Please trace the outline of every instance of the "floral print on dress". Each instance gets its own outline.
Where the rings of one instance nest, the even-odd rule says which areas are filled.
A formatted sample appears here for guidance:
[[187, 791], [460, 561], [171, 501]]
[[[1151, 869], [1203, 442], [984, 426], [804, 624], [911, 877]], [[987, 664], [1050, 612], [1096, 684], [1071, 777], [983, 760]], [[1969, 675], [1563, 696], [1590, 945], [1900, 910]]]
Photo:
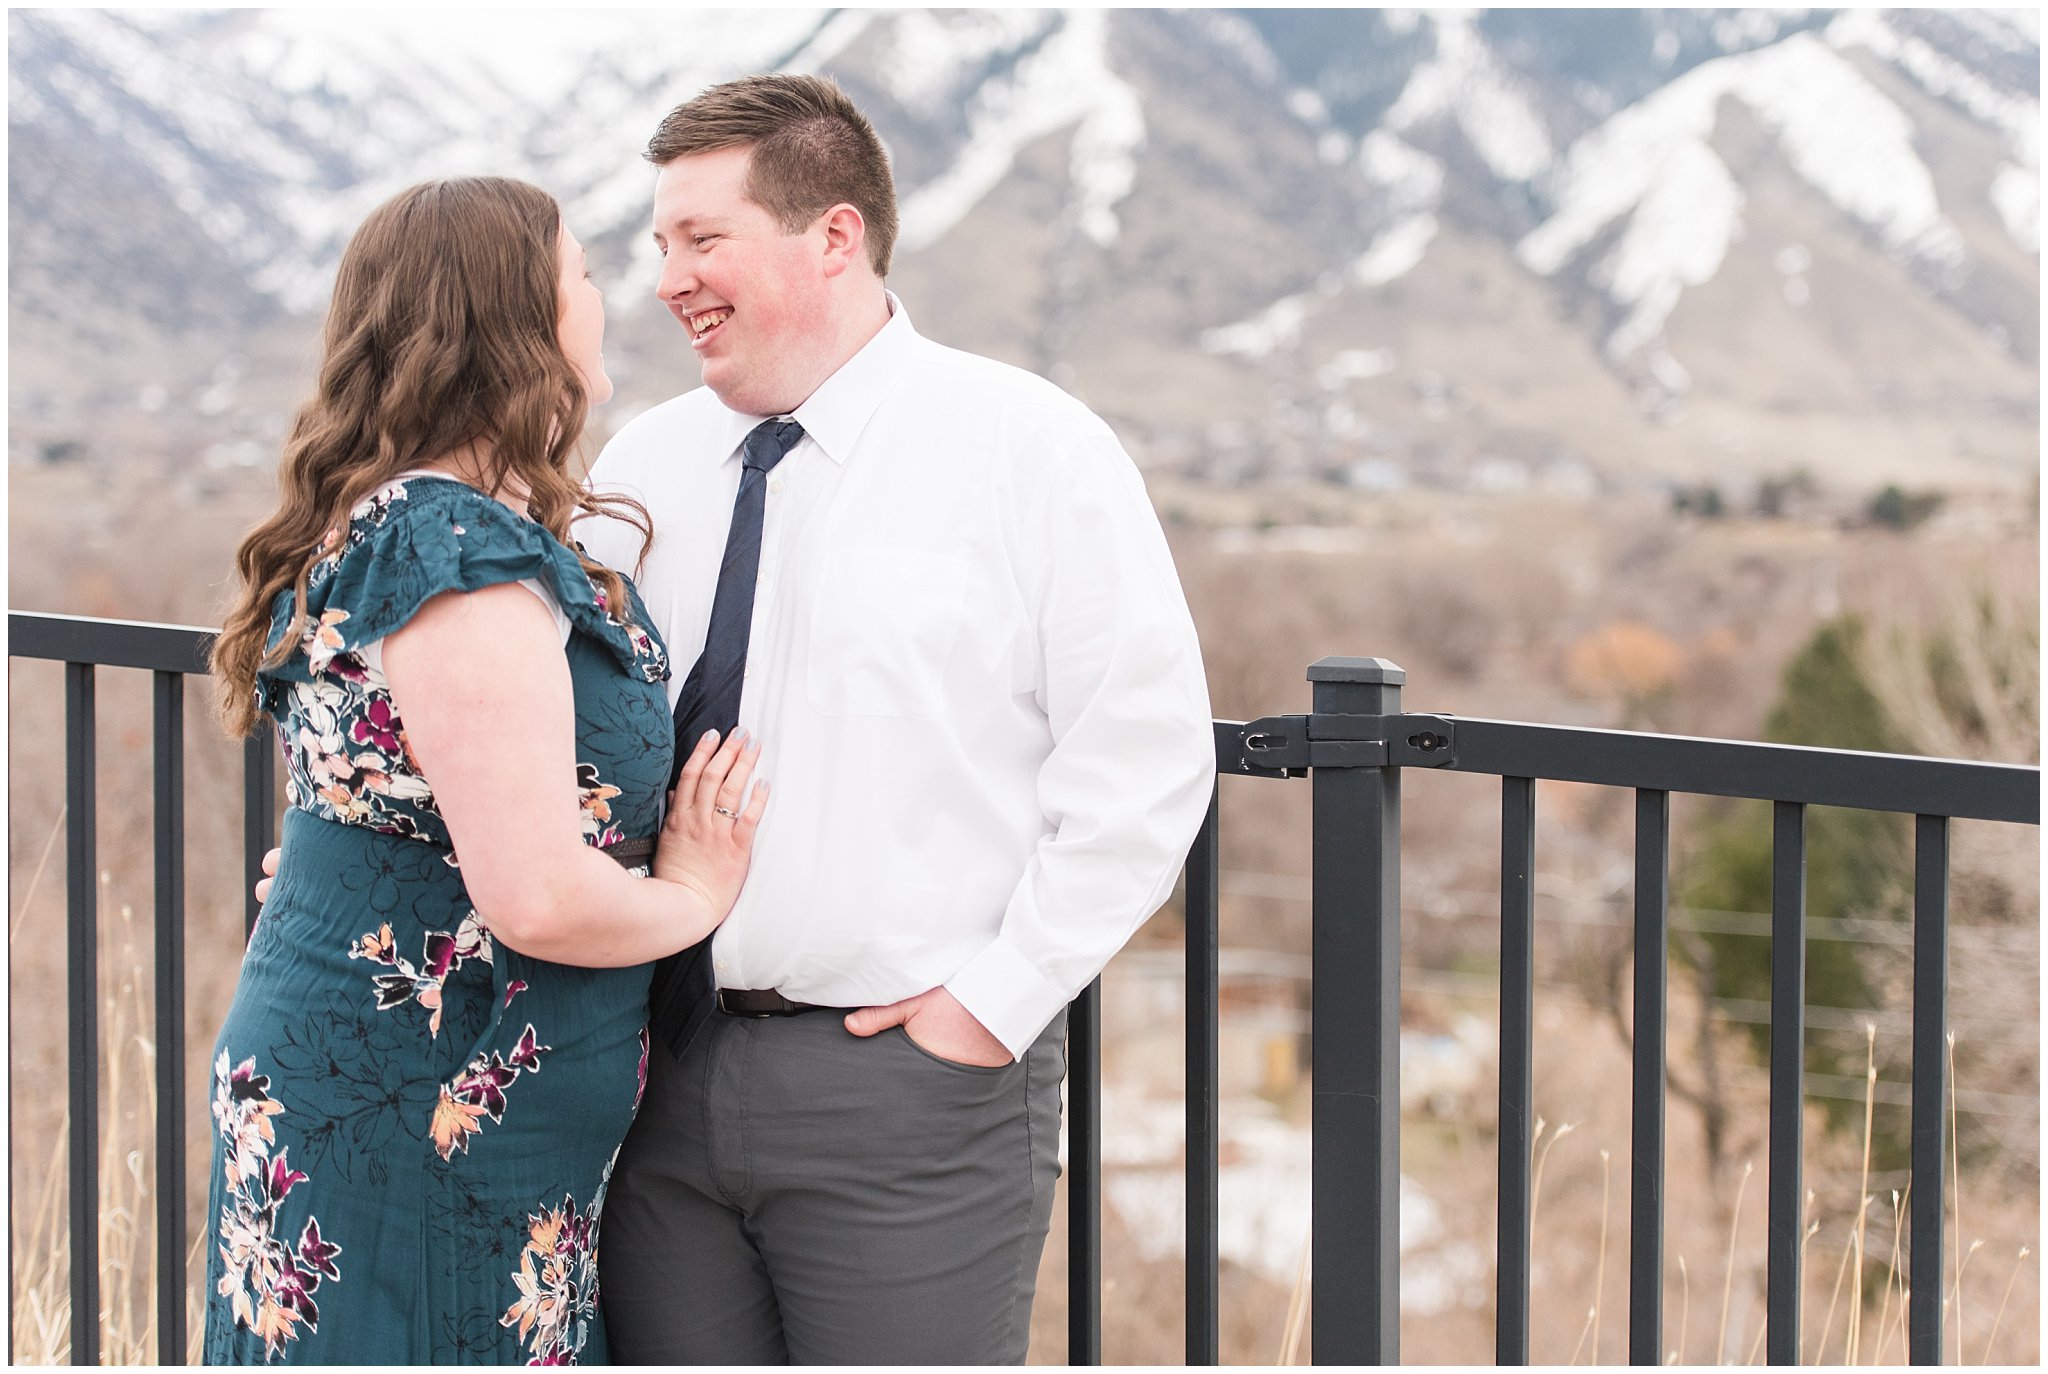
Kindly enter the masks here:
[[535, 1027], [529, 1022], [509, 1056], [494, 1051], [479, 1055], [451, 1082], [442, 1086], [432, 1114], [430, 1133], [437, 1153], [446, 1162], [458, 1151], [467, 1153], [470, 1136], [480, 1131], [485, 1117], [495, 1124], [502, 1121], [506, 1106], [506, 1092], [522, 1073], [539, 1072], [539, 1057], [552, 1047], [538, 1044]]
[[225, 1268], [215, 1290], [228, 1301], [234, 1322], [263, 1341], [267, 1361], [304, 1330], [318, 1331], [319, 1310], [313, 1295], [323, 1281], [339, 1280], [341, 1247], [322, 1236], [317, 1218], [309, 1215], [295, 1243], [281, 1239], [277, 1230], [279, 1209], [290, 1192], [310, 1176], [291, 1167], [287, 1148], [270, 1155], [276, 1138], [272, 1120], [286, 1109], [269, 1095], [270, 1079], [257, 1073], [253, 1056], [231, 1067], [231, 1056], [223, 1049], [215, 1063], [212, 1111], [223, 1146], [226, 1199], [218, 1221], [219, 1251]]
[[[625, 630], [637, 655], [660, 669], [660, 678], [668, 677], [668, 662], [664, 646], [653, 639], [646, 629], [629, 621], [622, 621], [612, 613], [607, 595], [601, 585], [592, 583], [593, 604], [609, 621]], [[587, 558], [589, 553], [579, 541], [572, 544], [577, 553]]]
[[490, 934], [472, 909], [455, 932], [430, 931], [425, 936], [421, 963], [417, 966], [398, 955], [391, 925], [387, 921], [375, 932], [363, 934], [347, 952], [350, 959], [364, 959], [396, 971], [372, 976], [377, 992], [377, 1010], [385, 1011], [416, 1001], [430, 1012], [429, 1037], [438, 1038], [442, 1020], [445, 981], [470, 960], [491, 963], [493, 956]]
[[[280, 727], [292, 805], [344, 823], [365, 825], [382, 833], [420, 837], [423, 818], [441, 819], [430, 788], [412, 760], [383, 675], [357, 662], [350, 677], [330, 672], [310, 682], [290, 684], [290, 723]], [[347, 655], [335, 655], [331, 663], [340, 664]]]
[[349, 612], [339, 609], [329, 609], [323, 613], [318, 621], [309, 623], [301, 638], [300, 647], [308, 661], [310, 672], [319, 673], [345, 648], [345, 641], [338, 627], [350, 618]]
[[577, 776], [581, 815], [581, 831], [588, 842], [600, 848], [605, 848], [618, 843], [627, 837], [612, 823], [613, 818], [610, 800], [623, 794], [620, 788], [603, 782], [596, 767], [588, 763], [578, 763]]
[[574, 1364], [585, 1345], [598, 1304], [597, 1240], [604, 1191], [602, 1185], [589, 1210], [579, 1213], [573, 1195], [566, 1195], [560, 1205], [529, 1215], [528, 1240], [511, 1279], [519, 1295], [499, 1320], [502, 1327], [517, 1327], [519, 1341], [530, 1353], [528, 1365]]
[[[329, 530], [321, 546], [322, 556], [308, 572], [308, 597], [338, 572], [348, 554], [369, 542], [399, 508], [399, 502], [411, 500], [410, 484], [421, 479], [437, 485], [467, 486], [456, 479], [400, 477], [376, 489], [354, 506], [346, 530]], [[579, 566], [577, 570], [591, 594], [587, 604], [599, 612], [606, 623], [626, 636], [644, 681], [663, 681], [671, 675], [665, 647], [642, 625], [615, 613], [601, 586], [590, 582]], [[324, 658], [343, 646], [342, 638], [335, 630], [347, 614], [330, 623], [323, 612], [320, 625], [307, 629], [300, 644], [307, 654], [310, 671], [322, 672]], [[591, 557], [580, 541], [558, 546], [584, 559]], [[450, 520], [449, 529], [458, 539], [470, 530], [458, 520]], [[506, 511], [507, 517], [530, 524]], [[478, 493], [478, 500], [495, 501]]]
[[[368, 626], [359, 611], [326, 604], [316, 592], [336, 579], [348, 554], [367, 543], [408, 497], [406, 478], [382, 486], [359, 503], [345, 533], [330, 532], [326, 554], [308, 576], [308, 603], [318, 615], [303, 628], [298, 645], [307, 678], [284, 674], [272, 687], [293, 805], [330, 819], [396, 835], [448, 843], [445, 828], [429, 787], [414, 761], [385, 675], [366, 660], [356, 637], [380, 623], [373, 612]], [[605, 847], [624, 839], [610, 804], [622, 791], [589, 763], [581, 763], [576, 777], [586, 842]], [[653, 683], [669, 676], [665, 649], [644, 628], [613, 616], [601, 589], [586, 582], [605, 623], [630, 642], [638, 676]], [[437, 506], [422, 503], [412, 519], [425, 519]], [[489, 501], [457, 483], [455, 487], [469, 500]], [[450, 522], [455, 534], [467, 533], [463, 524]]]
[[309, 572], [309, 590], [334, 572], [346, 554], [367, 541], [371, 533], [385, 522], [396, 502], [406, 498], [408, 479], [400, 478], [387, 483], [365, 496], [352, 510], [346, 530], [329, 528], [321, 546], [325, 555]]

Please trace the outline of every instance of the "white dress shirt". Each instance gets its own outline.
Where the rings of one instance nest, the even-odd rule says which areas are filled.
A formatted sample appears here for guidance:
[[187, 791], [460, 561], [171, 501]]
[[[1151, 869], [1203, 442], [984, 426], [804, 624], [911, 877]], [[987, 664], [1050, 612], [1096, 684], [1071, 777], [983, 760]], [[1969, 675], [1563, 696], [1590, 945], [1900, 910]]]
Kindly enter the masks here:
[[[739, 723], [763, 740], [759, 775], [773, 782], [748, 881], [711, 947], [717, 983], [835, 1007], [887, 1004], [942, 985], [1017, 1055], [1167, 897], [1212, 793], [1214, 756], [1203, 661], [1168, 549], [1136, 468], [1103, 421], [1041, 377], [923, 339], [892, 294], [890, 321], [794, 413], [806, 435], [770, 474]], [[593, 486], [643, 500], [657, 535], [637, 582], [674, 664], [671, 700], [702, 650], [741, 466], [740, 443], [760, 418], [733, 413], [702, 388], [641, 414], [607, 445], [591, 472]], [[640, 536], [620, 521], [586, 520], [578, 532], [595, 558], [632, 572]]]

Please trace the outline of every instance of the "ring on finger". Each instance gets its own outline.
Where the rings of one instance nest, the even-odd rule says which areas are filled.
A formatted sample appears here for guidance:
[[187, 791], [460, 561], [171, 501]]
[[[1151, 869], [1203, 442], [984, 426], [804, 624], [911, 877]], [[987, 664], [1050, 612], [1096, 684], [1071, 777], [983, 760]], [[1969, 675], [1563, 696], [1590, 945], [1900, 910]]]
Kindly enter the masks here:
[[714, 811], [718, 814], [736, 820], [738, 819], [738, 812], [721, 805], [714, 805]]

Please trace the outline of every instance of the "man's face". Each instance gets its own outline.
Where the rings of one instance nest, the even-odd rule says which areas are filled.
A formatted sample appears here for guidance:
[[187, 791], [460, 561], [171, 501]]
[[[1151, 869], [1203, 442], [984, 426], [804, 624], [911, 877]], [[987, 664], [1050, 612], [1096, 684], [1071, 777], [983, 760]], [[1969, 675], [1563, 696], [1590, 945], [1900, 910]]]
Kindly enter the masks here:
[[831, 370], [817, 361], [832, 349], [831, 296], [823, 261], [824, 237], [816, 224], [794, 234], [785, 232], [771, 213], [745, 196], [752, 149], [739, 147], [681, 157], [662, 167], [656, 185], [652, 233], [665, 258], [657, 295], [688, 332], [702, 363], [704, 383], [733, 411], [762, 416], [790, 413], [801, 404]]

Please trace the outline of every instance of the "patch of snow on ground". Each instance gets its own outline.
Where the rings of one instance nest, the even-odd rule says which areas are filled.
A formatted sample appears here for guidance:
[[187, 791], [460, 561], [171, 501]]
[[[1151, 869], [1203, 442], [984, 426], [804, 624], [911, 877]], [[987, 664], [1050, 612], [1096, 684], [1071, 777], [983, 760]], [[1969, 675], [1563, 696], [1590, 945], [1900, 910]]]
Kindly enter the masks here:
[[1645, 198], [1663, 166], [1688, 144], [1703, 144], [1712, 131], [1714, 108], [1729, 82], [1716, 63], [1708, 63], [1681, 77], [1592, 130], [1573, 145], [1564, 168], [1556, 212], [1522, 240], [1515, 251], [1524, 264], [1541, 275], [1553, 275], [1615, 220], [1634, 209]]
[[[1900, 34], [1879, 12], [1850, 11], [1833, 20], [1825, 30], [1827, 41], [1839, 48], [1861, 46], [1903, 70], [1928, 93], [2003, 131], [2017, 167], [2002, 165], [1990, 189], [1990, 198], [2012, 238], [2030, 252], [2039, 252], [2038, 219], [2041, 112], [2038, 99], [2005, 90], [1915, 36]], [[1973, 31], [2011, 50], [2025, 48], [2025, 37], [1988, 16], [1974, 16]], [[2038, 32], [2031, 45], [2038, 51]]]
[[1044, 32], [1053, 17], [1042, 11], [1004, 10], [944, 11], [910, 9], [894, 15], [890, 37], [894, 48], [893, 60], [882, 65], [882, 74], [893, 95], [907, 107], [929, 113], [953, 94], [954, 87], [970, 67], [984, 63], [999, 52], [1013, 50]]
[[1258, 31], [1242, 16], [1219, 10], [1189, 10], [1183, 12], [1197, 33], [1208, 40], [1217, 50], [1235, 62], [1265, 85], [1278, 86], [1284, 79], [1283, 66]]
[[1931, 173], [1914, 148], [1915, 128], [1904, 112], [1817, 38], [1801, 33], [1744, 61], [1735, 91], [1779, 136], [1779, 145], [1795, 169], [1844, 211], [1876, 231], [1888, 246], [1938, 264], [1957, 264], [1962, 254], [1960, 238], [1939, 210]]
[[1296, 88], [1288, 93], [1285, 99], [1286, 108], [1298, 119], [1311, 124], [1320, 125], [1328, 121], [1328, 109], [1320, 95], [1312, 89]]
[[1716, 41], [1722, 48], [1734, 50], [1758, 46], [1777, 37], [1780, 24], [1779, 17], [1771, 11], [1760, 9], [1726, 11], [1714, 24], [1714, 34]]
[[1398, 133], [1433, 118], [1449, 115], [1487, 166], [1503, 180], [1525, 182], [1551, 166], [1555, 155], [1543, 121], [1522, 90], [1520, 81], [1495, 56], [1477, 31], [1470, 13], [1440, 10], [1429, 15], [1436, 32], [1436, 52], [1416, 67], [1382, 123]]
[[[1310, 1131], [1285, 1122], [1271, 1105], [1255, 1099], [1234, 1101], [1222, 1120], [1223, 1163], [1218, 1176], [1218, 1249], [1222, 1258], [1252, 1269], [1276, 1284], [1292, 1287], [1310, 1237]], [[1185, 1254], [1184, 1105], [1177, 1099], [1147, 1098], [1110, 1079], [1103, 1082], [1103, 1190], [1105, 1203], [1124, 1221], [1143, 1259], [1172, 1262]], [[1402, 1257], [1402, 1308], [1426, 1313], [1485, 1301], [1489, 1263], [1476, 1245], [1447, 1242], [1441, 1206], [1405, 1174], [1400, 1179], [1398, 1242]]]
[[1963, 9], [1950, 11], [1950, 16], [1974, 34], [1991, 42], [2002, 50], [2011, 53], [2033, 52], [2037, 57], [2040, 40], [2040, 14], [2038, 9], [1976, 10]]
[[1633, 216], [1622, 243], [1600, 272], [1614, 300], [1633, 309], [1608, 346], [1619, 357], [1653, 339], [1684, 287], [1709, 281], [1740, 231], [1741, 192], [1709, 145], [1721, 99], [1738, 98], [1771, 130], [1788, 162], [1804, 179], [1893, 249], [1945, 268], [1961, 261], [1960, 237], [1939, 210], [1931, 174], [1913, 146], [1914, 129], [1902, 111], [1818, 39], [1800, 33], [1774, 46], [1702, 64], [1584, 135], [1568, 154], [1556, 213], [1516, 246], [1522, 263], [1543, 276], [1557, 272], [1621, 216]]
[[1861, 46], [1905, 71], [1925, 91], [2006, 132], [2016, 153], [2024, 158], [2031, 147], [2038, 162], [2039, 101], [2006, 91], [1916, 36], [1901, 34], [1877, 11], [1849, 11], [1830, 22], [1825, 32], [1826, 41], [1838, 48]]
[[2040, 245], [2039, 230], [2040, 171], [2007, 163], [2000, 166], [1990, 187], [1990, 199], [2011, 237], [2024, 248], [2038, 253]]
[[1443, 164], [1385, 129], [1375, 129], [1364, 137], [1359, 146], [1359, 166], [1368, 179], [1385, 193], [1391, 209], [1397, 213], [1434, 209], [1440, 201], [1445, 175]]
[[[825, 21], [798, 52], [779, 68], [785, 72], [813, 74], [832, 61], [866, 31], [877, 16], [872, 11], [840, 10]], [[747, 50], [743, 44], [725, 46], [715, 37], [708, 46], [714, 51], [721, 51], [728, 61], [737, 56], [741, 58], [729, 75], [735, 77], [770, 66], [772, 59], [768, 56], [746, 61]], [[774, 12], [766, 9], [743, 9], [727, 12], [740, 21], [751, 24], [758, 22], [758, 16]]]
[[1145, 142], [1146, 128], [1141, 102], [1132, 86], [1113, 78], [1100, 85], [1094, 108], [1077, 129], [1071, 151], [1071, 173], [1078, 200], [1077, 212], [1080, 230], [1096, 245], [1106, 247], [1115, 241], [1121, 229], [1115, 209], [1130, 193], [1135, 183], [1135, 155]]
[[1213, 354], [1229, 354], [1255, 360], [1264, 358], [1279, 350], [1293, 347], [1299, 340], [1312, 296], [1305, 293], [1281, 298], [1256, 315], [1242, 321], [1204, 331], [1200, 337], [1201, 348]]
[[1377, 287], [1402, 276], [1419, 263], [1439, 228], [1435, 215], [1424, 213], [1407, 217], [1379, 235], [1365, 253], [1352, 264], [1350, 274], [1353, 280], [1363, 287]]
[[1317, 370], [1317, 381], [1325, 390], [1336, 390], [1348, 381], [1369, 379], [1385, 375], [1393, 371], [1396, 365], [1396, 358], [1391, 349], [1379, 348], [1370, 350], [1354, 349], [1343, 350], [1335, 354]]
[[1607, 340], [1608, 354], [1617, 360], [1629, 356], [1659, 335], [1685, 287], [1703, 284], [1715, 276], [1731, 243], [1740, 236], [1743, 194], [1725, 165], [1703, 141], [1680, 144], [1647, 189], [1610, 261], [1608, 291], [1612, 298], [1633, 308]]
[[1135, 180], [1134, 156], [1146, 136], [1142, 110], [1136, 93], [1109, 68], [1106, 47], [1108, 17], [1101, 11], [1066, 12], [1062, 26], [1005, 79], [985, 84], [970, 111], [970, 140], [952, 166], [903, 200], [900, 241], [911, 251], [935, 242], [961, 221], [1005, 177], [1022, 147], [1050, 133], [1079, 124], [1074, 141], [1072, 171], [1079, 199], [1081, 230], [1098, 243], [1112, 242], [1118, 229], [1114, 211]]

